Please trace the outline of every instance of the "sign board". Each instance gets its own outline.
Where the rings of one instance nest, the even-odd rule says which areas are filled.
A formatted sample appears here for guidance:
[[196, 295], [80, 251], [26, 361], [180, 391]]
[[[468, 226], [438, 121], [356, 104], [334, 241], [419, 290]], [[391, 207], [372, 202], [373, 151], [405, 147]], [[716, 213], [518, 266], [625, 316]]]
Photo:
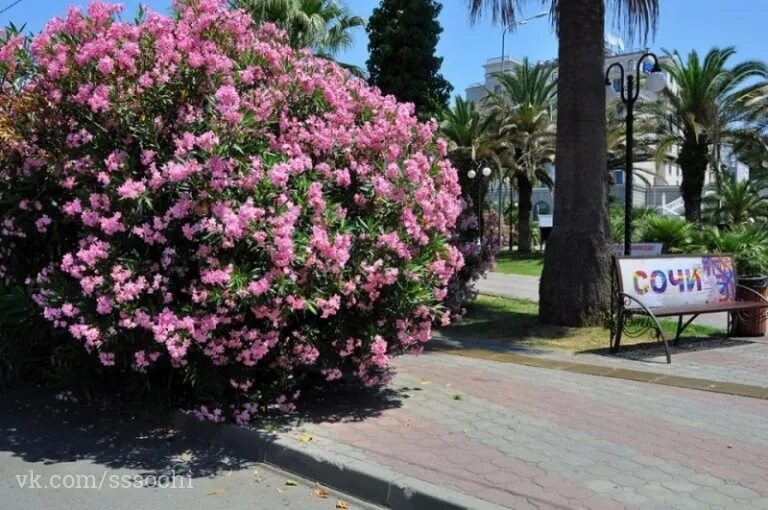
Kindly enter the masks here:
[[[618, 268], [623, 292], [637, 299], [649, 308], [722, 303], [729, 303], [735, 301], [736, 285], [736, 277], [732, 258], [727, 256], [710, 256], [693, 256], [617, 258]], [[626, 307], [636, 309], [640, 306], [633, 302]]]
[[[631, 243], [631, 256], [657, 256], [662, 254], [663, 247], [663, 243]], [[613, 255], [620, 256], [624, 255], [624, 243], [614, 243], [612, 246]]]
[[552, 228], [553, 226], [553, 215], [547, 215], [539, 214], [538, 219], [539, 228]]

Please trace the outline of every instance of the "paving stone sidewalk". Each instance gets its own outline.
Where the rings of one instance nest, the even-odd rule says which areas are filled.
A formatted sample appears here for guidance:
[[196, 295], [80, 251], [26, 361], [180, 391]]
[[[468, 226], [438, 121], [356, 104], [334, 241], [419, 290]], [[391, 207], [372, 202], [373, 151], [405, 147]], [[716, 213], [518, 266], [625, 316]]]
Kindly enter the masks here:
[[286, 438], [297, 439], [308, 433], [316, 439], [306, 446], [378, 466], [507, 508], [723, 508], [768, 508], [768, 401], [508, 364], [432, 352], [419, 357], [408, 356], [395, 360], [396, 374], [393, 384], [400, 405], [388, 406], [362, 420], [353, 417], [303, 424], [282, 433]]
[[676, 347], [672, 346], [672, 363], [667, 365], [663, 347], [625, 348], [616, 355], [588, 353], [571, 354], [567, 353], [550, 353], [542, 354], [550, 358], [575, 361], [574, 362], [652, 372], [667, 375], [708, 379], [715, 381], [750, 385], [768, 388], [768, 338], [763, 337], [758, 339], [702, 339], [687, 341]]

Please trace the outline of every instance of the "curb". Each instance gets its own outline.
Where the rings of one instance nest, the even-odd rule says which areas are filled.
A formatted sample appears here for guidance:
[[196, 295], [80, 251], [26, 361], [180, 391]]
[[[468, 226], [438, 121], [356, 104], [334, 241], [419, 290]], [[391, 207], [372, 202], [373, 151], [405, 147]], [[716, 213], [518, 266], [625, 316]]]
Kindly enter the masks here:
[[228, 424], [218, 424], [201, 421], [193, 415], [175, 410], [170, 417], [171, 425], [182, 434], [202, 441], [238, 451], [251, 457], [257, 462], [268, 464], [373, 504], [399, 510], [489, 510], [503, 508], [491, 503], [411, 477], [399, 474], [388, 468], [359, 460], [330, 450], [335, 443], [321, 438], [312, 439], [314, 444], [301, 444], [288, 438], [269, 434], [254, 429]]

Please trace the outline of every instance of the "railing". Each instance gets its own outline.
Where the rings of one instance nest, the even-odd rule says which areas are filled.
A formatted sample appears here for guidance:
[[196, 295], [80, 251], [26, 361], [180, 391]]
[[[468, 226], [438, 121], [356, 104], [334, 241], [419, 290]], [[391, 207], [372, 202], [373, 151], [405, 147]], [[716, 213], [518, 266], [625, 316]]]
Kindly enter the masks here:
[[670, 202], [663, 204], [660, 208], [662, 212], [671, 215], [678, 216], [682, 216], [685, 210], [684, 205], [684, 201], [682, 197], [681, 197]]

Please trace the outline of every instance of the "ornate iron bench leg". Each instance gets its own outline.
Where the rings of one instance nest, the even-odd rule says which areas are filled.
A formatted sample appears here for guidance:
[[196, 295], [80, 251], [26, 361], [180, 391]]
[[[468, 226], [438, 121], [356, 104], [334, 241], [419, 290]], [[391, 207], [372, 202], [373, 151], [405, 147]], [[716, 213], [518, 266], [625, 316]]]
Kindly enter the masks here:
[[[671, 354], [667, 340], [664, 335], [662, 327], [657, 318], [650, 309], [636, 298], [625, 293], [619, 293], [619, 298], [637, 303], [639, 306], [651, 320], [653, 323], [657, 333], [657, 341], [660, 341], [664, 345], [667, 363], [671, 365]], [[623, 330], [623, 319], [621, 325]]]
[[620, 307], [617, 314], [615, 325], [615, 332], [610, 351], [611, 353], [615, 353], [619, 351], [621, 340], [625, 322], [625, 316], [623, 308]]
[[667, 362], [669, 364], [671, 364], [671, 355], [668, 343], [665, 337], [660, 325], [654, 316], [652, 317], [657, 326], [657, 339], [661, 341], [664, 345]]

